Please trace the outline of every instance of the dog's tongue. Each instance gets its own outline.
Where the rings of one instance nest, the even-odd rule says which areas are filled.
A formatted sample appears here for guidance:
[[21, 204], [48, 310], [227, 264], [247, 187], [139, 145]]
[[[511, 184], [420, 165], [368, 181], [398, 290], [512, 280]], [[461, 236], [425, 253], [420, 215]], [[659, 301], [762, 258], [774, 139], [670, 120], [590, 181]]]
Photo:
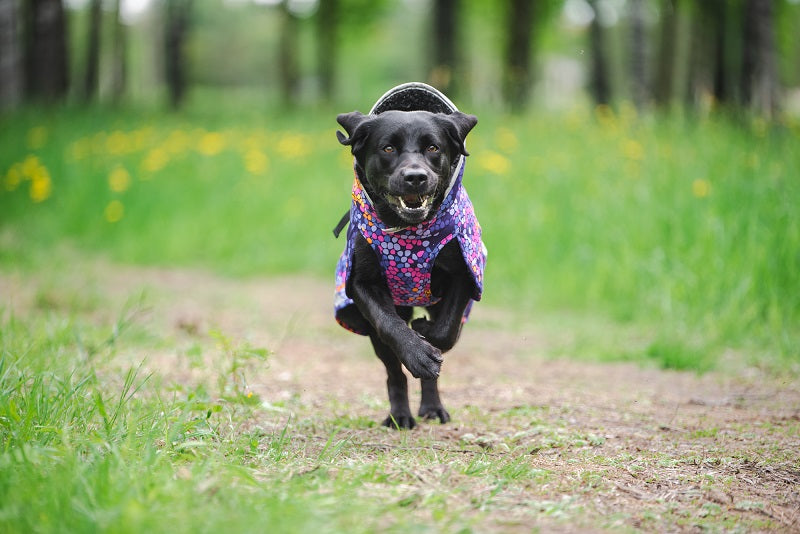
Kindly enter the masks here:
[[422, 206], [423, 202], [423, 198], [418, 195], [406, 195], [402, 197], [404, 204], [410, 208], [418, 208]]

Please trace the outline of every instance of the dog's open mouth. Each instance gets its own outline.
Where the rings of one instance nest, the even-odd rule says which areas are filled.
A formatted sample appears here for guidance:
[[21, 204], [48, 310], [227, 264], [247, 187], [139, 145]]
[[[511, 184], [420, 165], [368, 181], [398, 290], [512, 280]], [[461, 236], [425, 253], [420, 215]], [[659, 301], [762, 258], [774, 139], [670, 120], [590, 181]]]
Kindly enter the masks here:
[[410, 213], [420, 213], [426, 211], [430, 204], [433, 195], [414, 195], [407, 195], [397, 196], [387, 195], [387, 200], [395, 206], [400, 208], [402, 211]]

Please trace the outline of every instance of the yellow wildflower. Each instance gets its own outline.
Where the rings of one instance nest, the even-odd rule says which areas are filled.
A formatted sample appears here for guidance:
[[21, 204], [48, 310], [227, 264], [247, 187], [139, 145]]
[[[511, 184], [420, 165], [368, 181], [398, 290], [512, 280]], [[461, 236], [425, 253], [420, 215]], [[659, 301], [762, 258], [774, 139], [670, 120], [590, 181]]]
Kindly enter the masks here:
[[169, 160], [169, 156], [165, 149], [158, 147], [150, 150], [147, 154], [142, 162], [142, 168], [149, 172], [156, 172], [164, 168], [167, 164]]
[[29, 196], [33, 202], [38, 203], [43, 201], [50, 197], [52, 190], [52, 184], [49, 172], [45, 167], [40, 166], [31, 177], [31, 183], [29, 191]]
[[128, 136], [124, 133], [122, 131], [116, 130], [107, 137], [105, 141], [105, 148], [108, 153], [114, 155], [122, 154], [132, 149], [132, 143]]
[[595, 107], [595, 115], [600, 124], [606, 126], [616, 126], [616, 118], [615, 114], [613, 110], [610, 106], [605, 104], [602, 104]]
[[507, 158], [497, 152], [489, 151], [484, 151], [477, 156], [479, 166], [485, 170], [495, 174], [501, 175], [506, 174], [510, 171], [511, 163]]
[[277, 149], [280, 154], [287, 158], [300, 158], [309, 155], [311, 151], [311, 143], [307, 136], [300, 134], [285, 134], [278, 143]]
[[266, 173], [269, 167], [269, 160], [266, 154], [257, 149], [249, 149], [244, 155], [244, 159], [245, 169], [250, 173], [256, 175]]
[[495, 135], [498, 148], [507, 154], [511, 154], [517, 150], [519, 142], [516, 136], [511, 129], [504, 127], [500, 127], [496, 130]]
[[19, 185], [22, 179], [22, 177], [19, 164], [14, 164], [7, 172], [5, 177], [4, 184], [6, 190], [11, 191], [15, 190]]
[[644, 150], [642, 145], [637, 141], [633, 139], [625, 139], [621, 144], [621, 148], [623, 153], [626, 158], [637, 161], [640, 161], [644, 159]]
[[146, 126], [130, 132], [129, 137], [131, 140], [131, 151], [143, 151], [151, 142], [151, 138], [155, 135], [152, 127]]
[[22, 163], [22, 172], [25, 177], [31, 179], [41, 164], [40, 160], [34, 155], [28, 155]]
[[692, 191], [694, 196], [698, 198], [703, 198], [707, 197], [710, 193], [711, 186], [709, 181], [704, 179], [695, 179], [692, 184]]
[[115, 223], [121, 220], [124, 214], [124, 207], [122, 203], [118, 200], [112, 200], [106, 207], [104, 211], [104, 216], [107, 222], [111, 223]]
[[210, 157], [218, 154], [225, 148], [225, 138], [221, 133], [215, 132], [207, 132], [200, 138], [197, 149], [200, 153]]
[[129, 189], [131, 182], [131, 174], [122, 166], [118, 164], [111, 172], [108, 177], [109, 188], [116, 193], [122, 193]]

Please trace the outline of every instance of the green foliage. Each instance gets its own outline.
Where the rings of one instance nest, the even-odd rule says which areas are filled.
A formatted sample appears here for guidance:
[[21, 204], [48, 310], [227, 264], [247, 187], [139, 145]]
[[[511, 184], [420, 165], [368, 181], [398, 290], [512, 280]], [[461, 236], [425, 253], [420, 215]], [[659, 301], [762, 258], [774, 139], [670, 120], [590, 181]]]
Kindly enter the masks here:
[[[794, 177], [800, 174], [797, 124], [742, 123], [716, 117], [699, 120], [640, 117], [624, 106], [619, 113], [600, 107], [592, 117], [579, 110], [564, 114], [515, 117], [485, 115], [469, 139], [466, 183], [482, 224], [489, 253], [485, 298], [488, 303], [520, 310], [568, 308], [602, 313], [619, 321], [652, 326], [654, 344], [639, 355], [668, 367], [708, 369], [725, 348], [748, 346], [754, 359], [781, 364], [784, 358], [796, 361], [800, 315], [800, 187]], [[120, 262], [208, 267], [229, 274], [246, 275], [302, 272], [329, 277], [343, 244], [329, 233], [349, 204], [352, 156], [335, 140], [335, 111], [241, 117], [206, 111], [175, 116], [72, 110], [49, 112], [29, 111], [8, 118], [0, 136], [0, 263], [10, 265], [48, 261], [60, 243], [104, 254]]]
[[[260, 483], [254, 471], [246, 466], [257, 456], [266, 468], [281, 458], [289, 438], [286, 431], [263, 435], [234, 434], [226, 430], [225, 421], [246, 421], [254, 411], [252, 406], [243, 410], [222, 400], [213, 400], [201, 390], [178, 391], [172, 398], [163, 398], [161, 386], [141, 376], [139, 368], [131, 368], [121, 375], [121, 383], [98, 375], [110, 373], [109, 364], [83, 356], [74, 341], [83, 325], [65, 324], [44, 319], [21, 321], [4, 315], [0, 327], [0, 529], [4, 532], [75, 532], [100, 531], [129, 532], [156, 531], [186, 532], [203, 531], [245, 531], [256, 525], [266, 530], [289, 531], [318, 530], [324, 526], [347, 531], [351, 526], [346, 516], [330, 524], [323, 500], [303, 497], [304, 490], [291, 482], [278, 491]], [[317, 509], [316, 514], [304, 514], [303, 509]], [[111, 347], [97, 357], [108, 358]]]

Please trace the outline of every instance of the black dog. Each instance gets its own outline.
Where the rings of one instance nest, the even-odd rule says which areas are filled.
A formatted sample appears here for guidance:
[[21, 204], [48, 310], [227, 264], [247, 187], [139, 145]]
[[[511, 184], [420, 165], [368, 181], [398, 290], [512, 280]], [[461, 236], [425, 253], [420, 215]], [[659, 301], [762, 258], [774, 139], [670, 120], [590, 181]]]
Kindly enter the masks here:
[[[348, 329], [369, 336], [378, 357], [384, 362], [388, 375], [387, 384], [391, 410], [383, 425], [399, 428], [413, 428], [416, 423], [410, 411], [406, 379], [401, 364], [414, 376], [421, 379], [421, 403], [418, 416], [448, 422], [451, 417], [441, 403], [437, 383], [443, 354], [455, 345], [473, 300], [480, 300], [485, 252], [472, 206], [461, 184], [467, 135], [477, 122], [477, 118], [457, 111], [446, 113], [386, 110], [378, 114], [365, 115], [359, 112], [340, 114], [337, 119], [349, 136], [337, 132], [338, 141], [350, 147], [355, 159], [356, 176], [347, 247], [337, 269], [337, 320]], [[411, 318], [415, 307], [425, 307], [428, 318]]]

